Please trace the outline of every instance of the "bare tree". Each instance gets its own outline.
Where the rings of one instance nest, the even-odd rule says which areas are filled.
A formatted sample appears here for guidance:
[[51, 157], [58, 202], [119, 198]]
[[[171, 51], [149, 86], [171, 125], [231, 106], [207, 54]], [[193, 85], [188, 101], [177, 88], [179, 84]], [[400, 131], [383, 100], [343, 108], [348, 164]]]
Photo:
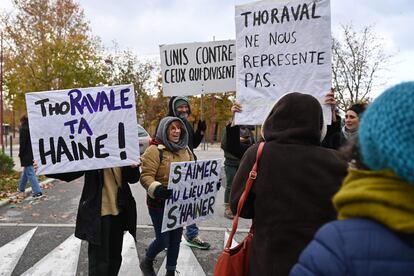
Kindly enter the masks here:
[[342, 26], [342, 39], [333, 38], [332, 45], [333, 63], [332, 61], [333, 81], [333, 85], [336, 91], [337, 103], [340, 109], [344, 110], [351, 105], [358, 102], [370, 102], [370, 93], [376, 85], [381, 85], [379, 78], [379, 72], [386, 69], [392, 56], [385, 53], [384, 48], [383, 40], [374, 33], [372, 26], [365, 27], [360, 31], [356, 31], [352, 25], [346, 25]]

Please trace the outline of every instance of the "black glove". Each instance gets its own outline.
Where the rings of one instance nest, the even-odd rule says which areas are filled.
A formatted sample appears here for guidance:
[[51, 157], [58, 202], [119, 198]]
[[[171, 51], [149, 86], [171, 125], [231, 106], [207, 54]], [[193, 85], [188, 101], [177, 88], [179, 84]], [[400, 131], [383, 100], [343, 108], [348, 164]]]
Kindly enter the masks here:
[[219, 191], [221, 187], [221, 177], [217, 183], [217, 187], [216, 185], [217, 191]]
[[173, 192], [173, 190], [167, 189], [167, 187], [160, 185], [156, 187], [154, 191], [154, 197], [157, 198], [164, 199], [168, 199], [172, 196]]
[[202, 132], [206, 131], [207, 125], [206, 127], [206, 123], [203, 119], [203, 121], [199, 120], [198, 123], [198, 131]]

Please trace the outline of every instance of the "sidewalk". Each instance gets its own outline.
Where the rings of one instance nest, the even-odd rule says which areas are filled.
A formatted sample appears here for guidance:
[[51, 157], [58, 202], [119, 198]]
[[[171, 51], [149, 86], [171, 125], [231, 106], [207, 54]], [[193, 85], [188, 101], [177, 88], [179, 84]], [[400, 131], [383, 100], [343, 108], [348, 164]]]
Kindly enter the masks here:
[[[19, 192], [16, 192], [8, 198], [2, 199], [0, 201], [0, 207], [1, 207], [8, 204], [12, 202], [15, 202], [18, 198]], [[44, 190], [48, 184], [54, 181], [56, 179], [49, 178], [39, 183], [40, 187]], [[28, 188], [26, 188], [24, 192], [24, 198], [26, 198], [32, 195], [32, 188], [30, 187]], [[44, 191], [43, 192], [43, 194], [45, 194]]]
[[[22, 171], [22, 167], [20, 165], [20, 160], [18, 156], [19, 150], [19, 145], [18, 143], [13, 145], [12, 150], [12, 157], [14, 164], [13, 170], [20, 172]], [[16, 192], [8, 198], [2, 199], [0, 201], [0, 207], [8, 204], [17, 200], [17, 195], [18, 197], [19, 192]], [[51, 183], [54, 179], [47, 179], [39, 183], [42, 189], [47, 186], [47, 184]], [[31, 187], [27, 188], [26, 187], [24, 194], [24, 198], [31, 196], [32, 192], [32, 188]], [[4, 153], [9, 156], [10, 156], [10, 146], [8, 145], [5, 149]]]

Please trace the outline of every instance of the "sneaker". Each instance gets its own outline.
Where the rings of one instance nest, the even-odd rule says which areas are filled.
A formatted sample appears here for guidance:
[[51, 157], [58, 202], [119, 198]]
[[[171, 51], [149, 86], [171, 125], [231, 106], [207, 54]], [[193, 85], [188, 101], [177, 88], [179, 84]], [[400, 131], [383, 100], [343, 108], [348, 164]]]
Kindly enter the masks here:
[[189, 239], [184, 235], [187, 242], [190, 247], [199, 248], [197, 249], [207, 250], [209, 249], [211, 245], [208, 243], [203, 241], [198, 235], [192, 239]]
[[33, 198], [39, 198], [43, 197], [43, 196], [42, 192], [38, 192], [38, 193], [32, 195]]

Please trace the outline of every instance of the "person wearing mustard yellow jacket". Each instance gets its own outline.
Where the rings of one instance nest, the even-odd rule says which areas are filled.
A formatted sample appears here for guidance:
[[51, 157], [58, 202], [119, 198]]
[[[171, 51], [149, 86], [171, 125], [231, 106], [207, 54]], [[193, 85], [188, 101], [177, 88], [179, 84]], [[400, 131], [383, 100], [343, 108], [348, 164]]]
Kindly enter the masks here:
[[167, 189], [171, 162], [181, 162], [194, 160], [191, 150], [188, 147], [188, 134], [182, 120], [176, 117], [165, 117], [160, 121], [155, 138], [159, 145], [151, 145], [141, 157], [142, 165], [142, 169], [140, 181], [142, 185], [147, 191], [147, 203], [150, 216], [154, 226], [154, 230], [156, 238], [149, 246], [146, 252], [146, 256], [140, 264], [140, 268], [145, 276], [150, 275], [156, 275], [153, 266], [153, 262], [158, 253], [167, 248], [167, 260], [166, 265], [167, 275], [174, 275], [177, 261], [183, 228], [182, 227], [167, 232], [161, 233], [164, 206], [166, 201], [172, 194], [172, 190]]

